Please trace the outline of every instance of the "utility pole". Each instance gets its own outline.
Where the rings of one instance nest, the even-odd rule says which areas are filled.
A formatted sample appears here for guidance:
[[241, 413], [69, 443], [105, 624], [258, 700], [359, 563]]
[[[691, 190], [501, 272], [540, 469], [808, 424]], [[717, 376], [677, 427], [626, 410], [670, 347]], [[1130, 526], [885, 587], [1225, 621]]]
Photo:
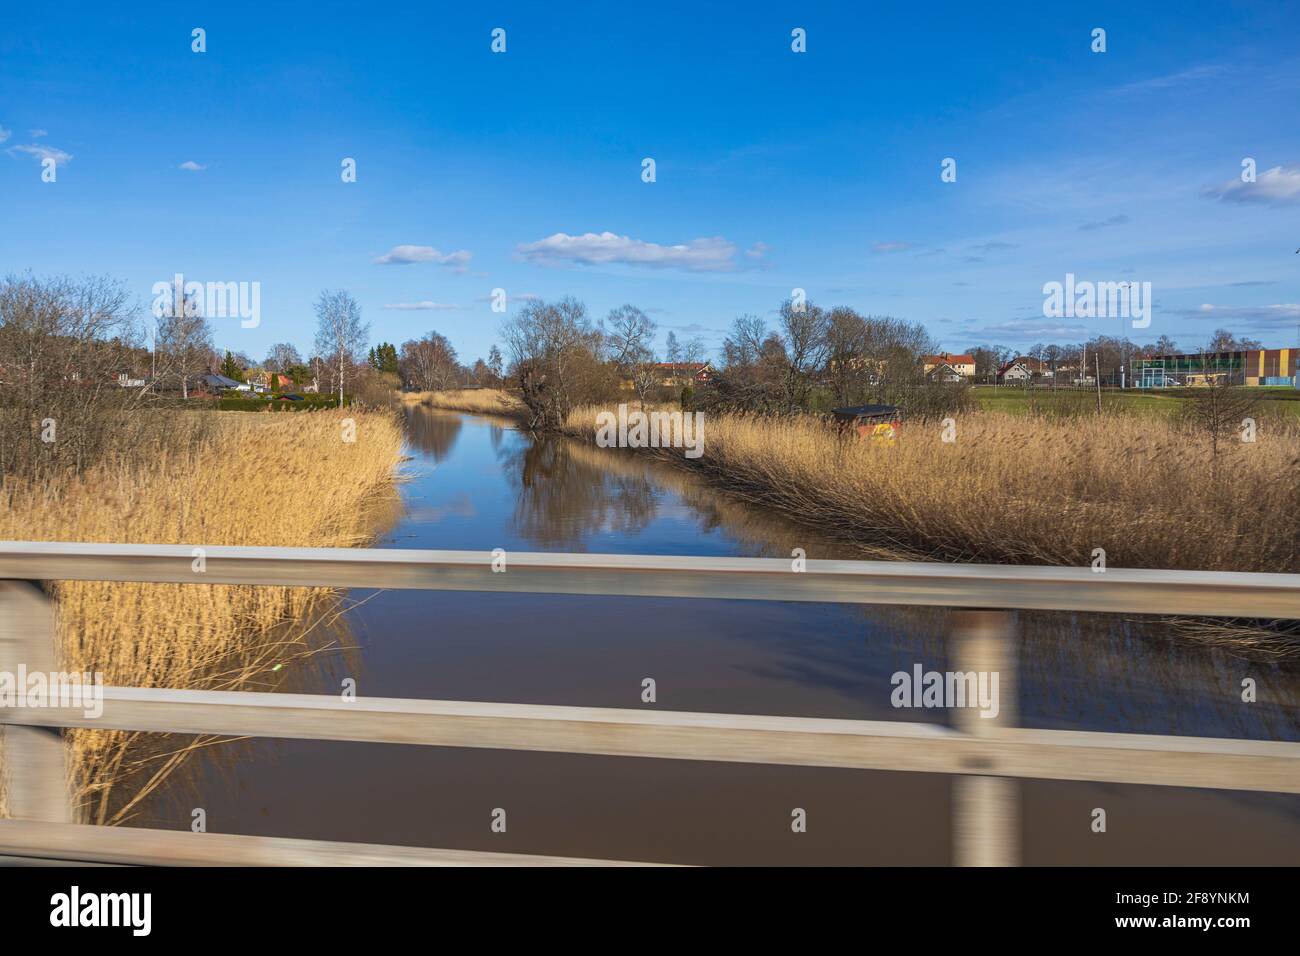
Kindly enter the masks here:
[[1101, 387], [1099, 363], [1099, 353], [1095, 353], [1094, 358], [1096, 366], [1097, 411], [1100, 416], [1102, 409]]

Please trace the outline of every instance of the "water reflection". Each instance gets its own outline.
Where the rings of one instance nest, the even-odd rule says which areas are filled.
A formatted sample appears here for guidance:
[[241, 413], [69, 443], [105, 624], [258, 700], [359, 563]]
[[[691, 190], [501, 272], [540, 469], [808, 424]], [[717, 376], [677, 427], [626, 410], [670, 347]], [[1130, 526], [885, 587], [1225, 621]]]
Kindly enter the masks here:
[[[1245, 662], [1220, 649], [1186, 644], [1162, 622], [1103, 615], [1024, 611], [1015, 617], [1020, 641], [1021, 722], [1029, 726], [1300, 741], [1300, 673], [1276, 662]], [[688, 517], [702, 535], [723, 534], [733, 545], [729, 553], [747, 556], [789, 557], [793, 548], [803, 548], [810, 558], [881, 558], [880, 551], [848, 546], [720, 494], [684, 470], [629, 453], [600, 449], [553, 437], [504, 444], [498, 434], [493, 448], [515, 492], [514, 531], [532, 546], [544, 550], [587, 550], [593, 535], [611, 533], [635, 538], [666, 512]], [[942, 608], [852, 607], [873, 639], [872, 654], [888, 661], [889, 672], [909, 670], [915, 661], [946, 670], [949, 611]], [[842, 689], [845, 677], [832, 662], [806, 652], [752, 665], [751, 674]], [[1260, 687], [1257, 702], [1241, 700], [1241, 681], [1250, 676]]]
[[[499, 752], [284, 741], [246, 756], [197, 783], [194, 795], [227, 832], [686, 862], [946, 863], [949, 781], [940, 777]], [[361, 646], [363, 695], [637, 708], [642, 677], [656, 677], [662, 709], [944, 722], [945, 712], [891, 708], [891, 674], [914, 666], [948, 669], [948, 609], [580, 596], [398, 591], [370, 595], [351, 617]], [[406, 512], [385, 543], [394, 547], [789, 557], [796, 546], [813, 558], [871, 558], [880, 553], [836, 542], [714, 491], [684, 469], [636, 455], [522, 434], [506, 421], [408, 409], [412, 475], [402, 491]], [[1246, 664], [1216, 649], [1183, 645], [1160, 623], [1113, 616], [1019, 613], [1019, 720], [1030, 726], [1300, 740], [1300, 676], [1273, 664]], [[1027, 862], [1282, 862], [1300, 855], [1300, 801], [1296, 797], [1039, 782], [1024, 784]], [[523, 824], [489, 845], [480, 810], [507, 802]], [[818, 815], [817, 841], [788, 841], [788, 807], [811, 805]], [[1108, 806], [1117, 836], [1102, 847], [1079, 821], [1096, 805]], [[1259, 703], [1242, 703], [1239, 683], [1248, 675], [1259, 684]], [[189, 825], [175, 810], [162, 810], [162, 825]], [[337, 693], [335, 673], [313, 692]]]
[[418, 406], [404, 406], [405, 430], [408, 443], [412, 448], [421, 452], [435, 463], [440, 463], [449, 457], [461, 432], [462, 419], [459, 415], [431, 414]]
[[521, 447], [498, 447], [501, 464], [515, 491], [514, 526], [518, 535], [540, 550], [585, 550], [588, 537], [599, 531], [636, 536], [656, 518], [659, 493], [643, 472], [600, 468], [580, 453], [583, 449], [566, 440], [541, 437]]

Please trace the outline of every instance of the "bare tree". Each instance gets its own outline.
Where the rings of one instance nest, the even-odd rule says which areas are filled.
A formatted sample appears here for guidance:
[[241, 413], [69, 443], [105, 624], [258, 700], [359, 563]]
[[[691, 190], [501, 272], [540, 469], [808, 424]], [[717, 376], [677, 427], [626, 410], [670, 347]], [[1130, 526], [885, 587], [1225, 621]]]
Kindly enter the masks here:
[[665, 357], [667, 362], [675, 366], [681, 361], [681, 348], [674, 332], [670, 330], [667, 334], [665, 345]]
[[759, 360], [768, 331], [763, 320], [758, 316], [747, 314], [736, 317], [733, 321], [732, 331], [723, 342], [723, 361], [727, 368], [742, 368], [755, 365]]
[[780, 317], [787, 362], [785, 381], [786, 400], [792, 405], [803, 407], [812, 384], [812, 375], [825, 364], [829, 318], [825, 311], [809, 302], [796, 306], [791, 299], [782, 304]]
[[268, 370], [283, 373], [287, 372], [289, 368], [304, 364], [301, 356], [297, 349], [290, 343], [275, 343], [268, 352], [264, 364]]
[[611, 311], [602, 324], [602, 330], [605, 336], [608, 353], [612, 361], [620, 367], [635, 361], [647, 350], [656, 330], [656, 324], [640, 309], [628, 303]]
[[692, 368], [706, 363], [708, 354], [708, 347], [705, 341], [699, 337], [694, 337], [687, 342], [683, 348], [683, 362]]
[[368, 341], [369, 325], [362, 322], [360, 307], [351, 294], [343, 290], [333, 291], [326, 290], [321, 293], [315, 305], [318, 327], [316, 338], [316, 348], [327, 361], [333, 365], [337, 380], [340, 406], [344, 400], [345, 375], [349, 367], [357, 363]]
[[577, 403], [600, 400], [613, 384], [603, 363], [605, 349], [602, 332], [592, 324], [582, 303], [568, 296], [556, 303], [530, 302], [502, 329], [512, 360], [512, 370], [530, 413], [530, 425], [534, 428], [554, 428], [562, 425]]
[[657, 326], [643, 311], [634, 306], [627, 304], [610, 312], [602, 326], [608, 353], [611, 360], [620, 373], [630, 379], [639, 399], [644, 403], [647, 399], [648, 389], [654, 385], [654, 375], [645, 373], [655, 360], [651, 345]]
[[44, 467], [81, 466], [123, 434], [104, 411], [138, 402], [143, 391], [121, 389], [115, 380], [119, 374], [141, 371], [147, 354], [139, 347], [140, 335], [123, 285], [105, 277], [39, 279], [30, 274], [6, 277], [0, 284], [0, 475]]
[[1210, 444], [1212, 478], [1218, 478], [1218, 461], [1222, 443], [1231, 440], [1257, 413], [1259, 398], [1249, 391], [1233, 388], [1225, 381], [1219, 381], [1204, 388], [1193, 391], [1182, 412], [1184, 422], [1195, 431], [1205, 436]]
[[159, 360], [158, 375], [163, 382], [176, 381], [179, 385], [183, 398], [188, 398], [188, 386], [192, 377], [208, 367], [213, 346], [213, 333], [210, 325], [197, 309], [188, 308], [188, 301], [186, 306], [158, 318], [155, 352]]
[[860, 392], [864, 381], [870, 381], [876, 371], [871, 365], [866, 355], [867, 337], [867, 326], [862, 317], [852, 309], [841, 307], [830, 310], [827, 327], [826, 372], [837, 404], [849, 405]]
[[460, 369], [456, 351], [442, 333], [430, 332], [420, 339], [408, 341], [401, 346], [399, 361], [399, 372], [404, 382], [422, 391], [429, 391], [453, 388], [460, 384]]

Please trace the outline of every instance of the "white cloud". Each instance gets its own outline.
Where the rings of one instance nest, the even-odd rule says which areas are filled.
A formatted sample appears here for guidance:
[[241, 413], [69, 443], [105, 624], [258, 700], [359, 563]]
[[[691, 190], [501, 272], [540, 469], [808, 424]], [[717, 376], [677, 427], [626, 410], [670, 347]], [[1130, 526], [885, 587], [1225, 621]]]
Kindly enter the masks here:
[[874, 243], [871, 248], [872, 253], [879, 254], [883, 254], [903, 251], [911, 248], [913, 244], [907, 241], [888, 241]]
[[1125, 214], [1116, 214], [1105, 219], [1086, 222], [1079, 225], [1078, 228], [1081, 231], [1093, 231], [1117, 225], [1127, 224], [1130, 220], [1129, 216]]
[[205, 170], [207, 167], [191, 160], [179, 165], [178, 169], [195, 172]]
[[53, 159], [56, 167], [64, 165], [72, 159], [72, 155], [54, 147], [31, 145], [9, 147], [7, 151], [11, 156], [17, 153], [28, 154], [41, 161], [48, 159]]
[[405, 302], [386, 304], [382, 307], [387, 310], [410, 311], [442, 311], [459, 310], [463, 307], [456, 304], [439, 303], [428, 300], [424, 300], [416, 302]]
[[667, 246], [605, 232], [572, 236], [564, 233], [557, 233], [541, 240], [516, 246], [516, 252], [524, 260], [544, 265], [571, 263], [594, 265], [609, 264], [622, 264], [652, 268], [678, 268], [693, 272], [729, 271], [735, 268], [736, 246], [722, 237], [702, 238]]
[[1230, 321], [1260, 328], [1273, 328], [1293, 330], [1300, 321], [1300, 303], [1279, 303], [1262, 306], [1227, 306], [1204, 303], [1194, 310], [1184, 310], [1182, 314], [1188, 318], [1216, 321]]
[[472, 255], [471, 251], [461, 250], [444, 254], [434, 247], [403, 244], [395, 246], [387, 253], [373, 260], [375, 264], [410, 264], [430, 262], [451, 267], [455, 272], [465, 272]]
[[1143, 93], [1164, 90], [1221, 76], [1226, 72], [1226, 67], [1218, 64], [1208, 64], [1197, 66], [1178, 72], [1134, 82], [1116, 88], [1111, 92], [1119, 94]]
[[40, 138], [48, 135], [48, 131], [43, 129], [33, 129], [29, 131], [29, 135], [33, 138]]
[[[507, 294], [507, 301], [541, 301], [543, 297], [538, 294], [532, 293], [524, 293], [520, 294]], [[476, 298], [476, 301], [486, 303], [496, 301], [496, 297], [491, 295], [484, 295]]]
[[1259, 203], [1269, 205], [1278, 205], [1300, 203], [1300, 164], [1288, 167], [1276, 166], [1258, 175], [1256, 183], [1248, 183], [1236, 178], [1218, 187], [1210, 187], [1205, 192], [1207, 197], [1239, 203]]
[[1005, 336], [1039, 338], [1076, 338], [1090, 334], [1086, 326], [1080, 324], [1068, 323], [1037, 318], [1038, 319], [1012, 320], [967, 330], [967, 335]]
[[0, 143], [2, 143], [10, 138], [12, 131], [4, 128], [5, 127], [0, 127]]
[[770, 250], [770, 245], [760, 241], [753, 244], [750, 249], [746, 250], [745, 254], [748, 258], [755, 259], [763, 259]]

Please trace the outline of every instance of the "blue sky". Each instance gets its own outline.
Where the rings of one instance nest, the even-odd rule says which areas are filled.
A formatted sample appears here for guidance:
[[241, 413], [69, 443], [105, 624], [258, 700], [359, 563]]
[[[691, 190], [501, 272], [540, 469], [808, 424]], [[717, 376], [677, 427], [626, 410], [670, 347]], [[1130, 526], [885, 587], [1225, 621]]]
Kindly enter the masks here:
[[[699, 335], [714, 348], [737, 313], [771, 314], [796, 286], [816, 302], [923, 322], [944, 348], [1079, 341], [1096, 332], [1198, 345], [1219, 325], [1277, 346], [1296, 345], [1300, 304], [1300, 5], [1288, 3], [1070, 4], [653, 4], [328, 5], [162, 4], [10, 4], [0, 32], [0, 270], [108, 274], [126, 281], [146, 314], [153, 284], [182, 271], [189, 280], [261, 283], [261, 325], [214, 319], [218, 344], [260, 359], [276, 340], [311, 348], [313, 300], [322, 288], [346, 287], [359, 299], [374, 340], [400, 341], [437, 329], [470, 361], [486, 353], [504, 319], [488, 306], [494, 287], [513, 297], [577, 295], [597, 317], [629, 301], [683, 339]], [[1042, 286], [1069, 273], [1096, 281], [1151, 281], [1157, 310], [1149, 329], [1132, 331], [1122, 319], [1045, 319]], [[56, 158], [57, 181], [41, 182], [41, 156]], [[357, 183], [340, 181], [342, 158], [357, 159]], [[1258, 181], [1240, 183], [1242, 158], [1256, 159]], [[957, 159], [957, 182], [940, 182], [940, 161]], [[207, 53], [191, 52], [192, 28], [206, 29]], [[506, 29], [506, 54], [489, 50], [494, 27]], [[657, 182], [641, 182], [642, 158], [655, 158]], [[807, 53], [791, 51], [793, 28], [807, 30]], [[1091, 52], [1093, 27], [1106, 29], [1106, 53]]]

